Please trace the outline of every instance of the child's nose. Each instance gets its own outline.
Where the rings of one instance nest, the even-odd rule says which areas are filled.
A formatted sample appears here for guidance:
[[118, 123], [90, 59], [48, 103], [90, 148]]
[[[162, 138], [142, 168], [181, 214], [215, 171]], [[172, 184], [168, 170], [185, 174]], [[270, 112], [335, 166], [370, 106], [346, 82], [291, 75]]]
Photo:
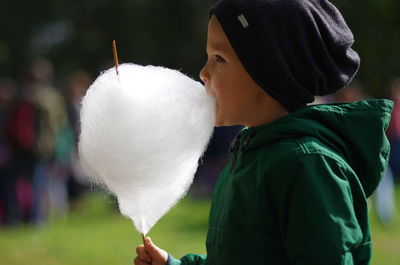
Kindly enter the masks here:
[[199, 74], [200, 79], [206, 84], [207, 84], [209, 80], [209, 76], [207, 70], [207, 64], [205, 64], [201, 70]]

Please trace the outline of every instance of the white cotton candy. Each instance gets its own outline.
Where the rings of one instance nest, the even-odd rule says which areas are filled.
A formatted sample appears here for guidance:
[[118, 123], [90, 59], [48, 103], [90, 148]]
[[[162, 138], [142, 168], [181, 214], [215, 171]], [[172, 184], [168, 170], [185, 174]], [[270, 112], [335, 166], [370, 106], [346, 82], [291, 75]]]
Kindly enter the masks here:
[[143, 234], [147, 234], [153, 225], [173, 206], [183, 197], [191, 184], [200, 159], [212, 135], [215, 116], [213, 98], [207, 94], [203, 86], [178, 71], [161, 67], [124, 64], [118, 68], [119, 77], [113, 68], [102, 73], [90, 87], [82, 101], [81, 118], [81, 131], [79, 147], [81, 161], [85, 170], [96, 182], [104, 184], [111, 192], [117, 196], [121, 213], [132, 220], [138, 231]]

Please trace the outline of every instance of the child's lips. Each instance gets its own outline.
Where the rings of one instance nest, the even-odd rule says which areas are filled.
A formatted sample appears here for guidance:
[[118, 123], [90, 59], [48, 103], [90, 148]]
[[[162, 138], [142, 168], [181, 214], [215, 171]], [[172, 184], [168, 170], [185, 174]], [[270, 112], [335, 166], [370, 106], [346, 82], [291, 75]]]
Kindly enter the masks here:
[[211, 88], [205, 87], [206, 91], [206, 93], [210, 95], [215, 101], [215, 107], [218, 108], [218, 104], [216, 95], [212, 92], [214, 91], [210, 89]]
[[207, 87], [205, 87], [206, 91], [206, 93], [210, 95], [215, 99], [216, 99], [216, 97], [211, 89]]

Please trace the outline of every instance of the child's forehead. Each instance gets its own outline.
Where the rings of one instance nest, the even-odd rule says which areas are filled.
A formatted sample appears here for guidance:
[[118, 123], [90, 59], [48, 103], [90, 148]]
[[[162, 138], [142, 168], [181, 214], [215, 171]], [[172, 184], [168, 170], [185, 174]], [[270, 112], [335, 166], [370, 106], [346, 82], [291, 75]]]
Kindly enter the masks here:
[[223, 51], [229, 49], [230, 47], [230, 43], [226, 35], [217, 19], [216, 19], [214, 15], [210, 20], [208, 30], [207, 50], [208, 49], [210, 48], [214, 50], [219, 50]]
[[209, 40], [207, 45], [207, 49], [211, 49], [215, 51], [225, 51], [229, 49], [229, 47], [228, 43], [220, 41], [215, 41]]

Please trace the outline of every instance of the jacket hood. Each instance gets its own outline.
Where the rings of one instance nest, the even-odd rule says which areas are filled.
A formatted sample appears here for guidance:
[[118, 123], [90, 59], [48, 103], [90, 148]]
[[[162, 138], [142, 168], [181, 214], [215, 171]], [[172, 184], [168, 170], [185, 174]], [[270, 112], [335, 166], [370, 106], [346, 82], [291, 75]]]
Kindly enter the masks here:
[[353, 169], [359, 178], [367, 197], [371, 195], [376, 188], [383, 175], [386, 168], [389, 156], [390, 147], [385, 132], [388, 126], [390, 119], [390, 114], [394, 104], [390, 100], [379, 99], [377, 100], [369, 100], [350, 103], [314, 105], [303, 108], [293, 112], [269, 124], [257, 127], [243, 129], [242, 136], [240, 140], [242, 146], [245, 150], [249, 150], [273, 143], [288, 138], [296, 138], [306, 136], [311, 136], [317, 138], [342, 156]]

